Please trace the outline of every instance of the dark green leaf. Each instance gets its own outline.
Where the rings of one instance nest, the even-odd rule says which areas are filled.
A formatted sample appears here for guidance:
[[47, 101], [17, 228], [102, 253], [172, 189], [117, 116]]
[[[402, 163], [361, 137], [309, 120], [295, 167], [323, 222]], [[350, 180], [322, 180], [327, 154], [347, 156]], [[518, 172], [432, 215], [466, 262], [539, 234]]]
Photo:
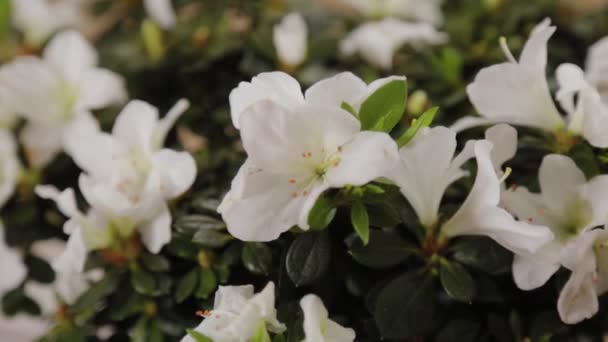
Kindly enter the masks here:
[[402, 136], [397, 139], [397, 143], [399, 147], [407, 145], [415, 136], [420, 129], [424, 127], [428, 127], [432, 122], [438, 110], [438, 107], [434, 107], [429, 109], [418, 118], [414, 120], [409, 128], [404, 132]]
[[400, 263], [408, 257], [418, 252], [413, 245], [409, 243], [396, 234], [391, 232], [387, 232], [379, 230], [371, 230], [369, 244], [364, 246], [361, 240], [353, 235], [349, 236], [346, 241], [349, 248], [349, 254], [358, 262], [363, 265], [373, 268], [388, 268], [396, 265]]
[[214, 229], [219, 230], [225, 228], [225, 223], [213, 217], [208, 216], [199, 214], [191, 214], [189, 215], [179, 216], [173, 225], [176, 230], [180, 232], [192, 232], [197, 231], [201, 229]]
[[55, 273], [51, 267], [46, 261], [42, 259], [32, 255], [25, 256], [25, 263], [28, 269], [28, 276], [33, 279], [41, 283], [52, 283], [55, 278]]
[[407, 88], [407, 84], [405, 80], [393, 80], [379, 88], [362, 103], [358, 118], [361, 122], [362, 130], [373, 130], [377, 131], [390, 132], [401, 119], [405, 109], [405, 105]]
[[471, 267], [491, 274], [499, 274], [509, 272], [511, 268], [512, 260], [512, 253], [507, 250], [489, 238], [481, 237], [465, 237], [456, 242], [451, 248], [454, 252], [452, 256], [454, 260]]
[[131, 284], [136, 291], [141, 294], [146, 295], [152, 295], [156, 292], [157, 286], [156, 281], [154, 275], [143, 269], [139, 268], [138, 269], [132, 270], [130, 274], [130, 280]]
[[468, 303], [472, 300], [475, 290], [475, 284], [473, 279], [467, 270], [461, 265], [455, 262], [450, 262], [444, 259], [440, 263], [439, 272], [441, 284], [448, 295], [457, 300]]
[[156, 272], [164, 272], [169, 270], [170, 264], [168, 260], [164, 257], [160, 255], [156, 255], [148, 253], [143, 253], [141, 256], [141, 260], [145, 268], [151, 271]]
[[299, 235], [290, 246], [286, 256], [286, 270], [289, 277], [297, 286], [303, 286], [311, 284], [323, 276], [328, 268], [331, 255], [331, 240], [327, 231], [321, 231], [319, 232], [309, 232]]
[[225, 246], [226, 244], [234, 239], [231, 235], [223, 233], [221, 231], [203, 228], [196, 232], [191, 241], [204, 247], [213, 248], [219, 248]]
[[102, 301], [104, 297], [114, 292], [118, 285], [118, 277], [113, 273], [106, 273], [105, 278], [93, 284], [88, 291], [81, 295], [75, 303], [70, 307], [70, 312], [75, 313], [80, 312], [92, 307], [96, 307]]
[[198, 282], [198, 274], [199, 276], [198, 267], [189, 272], [179, 280], [175, 294], [175, 299], [177, 303], [183, 302], [194, 290]]
[[215, 273], [211, 269], [201, 268], [199, 272], [199, 277], [198, 286], [195, 293], [195, 297], [200, 298], [206, 298], [210, 295], [214, 293], [217, 286], [217, 279]]
[[244, 266], [251, 272], [255, 274], [268, 275], [270, 271], [272, 264], [272, 253], [269, 247], [262, 243], [254, 242], [245, 243], [245, 244], [242, 250], [241, 257]]
[[435, 309], [435, 302], [432, 278], [426, 274], [421, 274], [417, 271], [412, 271], [398, 277], [387, 284], [378, 294], [374, 308], [374, 317], [382, 337], [386, 339], [407, 339], [420, 334], [426, 331], [432, 326]]
[[311, 210], [309, 214], [308, 221], [311, 229], [316, 230], [321, 230], [326, 228], [331, 222], [335, 216], [336, 210], [330, 198], [325, 195], [321, 195], [317, 200], [315, 204]]
[[441, 330], [437, 336], [434, 341], [437, 342], [450, 342], [454, 341], [465, 342], [472, 342], [476, 341], [476, 337], [480, 327], [480, 325], [478, 322], [471, 320], [459, 319], [457, 318], [447, 323]]
[[[131, 290], [125, 293], [124, 299], [120, 300], [113, 301], [109, 314], [111, 319], [115, 321], [121, 321], [126, 319], [141, 311], [143, 307], [143, 297], [134, 292]], [[120, 294], [123, 295], [123, 292]]]

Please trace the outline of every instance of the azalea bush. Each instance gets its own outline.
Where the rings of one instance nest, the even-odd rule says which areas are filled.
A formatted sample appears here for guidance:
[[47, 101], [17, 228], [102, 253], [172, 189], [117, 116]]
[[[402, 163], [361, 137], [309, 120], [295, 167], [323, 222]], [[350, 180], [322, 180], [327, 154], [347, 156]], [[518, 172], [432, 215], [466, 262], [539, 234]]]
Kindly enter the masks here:
[[608, 4], [603, 1], [441, 0], [208, 1], [204, 0], [0, 0], [0, 263], [2, 267], [0, 335], [14, 341], [352, 342], [359, 341], [596, 341], [606, 337], [608, 314], [604, 294], [608, 289], [608, 121]]

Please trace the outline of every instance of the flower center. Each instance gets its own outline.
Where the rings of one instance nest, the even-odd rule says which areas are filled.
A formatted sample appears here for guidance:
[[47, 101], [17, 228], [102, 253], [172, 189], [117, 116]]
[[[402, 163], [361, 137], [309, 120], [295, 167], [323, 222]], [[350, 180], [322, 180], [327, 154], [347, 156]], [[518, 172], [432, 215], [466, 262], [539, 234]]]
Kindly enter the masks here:
[[78, 88], [72, 86], [66, 82], [64, 82], [57, 91], [57, 99], [59, 106], [58, 118], [66, 121], [70, 119], [74, 113], [74, 107], [78, 98]]

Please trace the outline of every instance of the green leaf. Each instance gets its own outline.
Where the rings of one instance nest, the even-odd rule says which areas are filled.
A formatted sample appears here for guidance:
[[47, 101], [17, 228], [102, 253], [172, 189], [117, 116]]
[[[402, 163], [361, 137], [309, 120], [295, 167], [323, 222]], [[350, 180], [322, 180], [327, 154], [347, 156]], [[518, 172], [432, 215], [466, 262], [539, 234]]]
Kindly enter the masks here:
[[270, 337], [266, 328], [265, 322], [261, 322], [258, 326], [253, 337], [249, 340], [252, 342], [271, 342], [271, 341]]
[[380, 269], [385, 268], [389, 268], [399, 264], [408, 257], [418, 253], [414, 245], [410, 244], [395, 233], [378, 230], [371, 230], [369, 244], [363, 245], [362, 241], [353, 234], [346, 239], [346, 243], [349, 248], [349, 254], [359, 263], [368, 267]]
[[574, 160], [576, 164], [584, 173], [587, 179], [589, 179], [599, 174], [600, 173], [600, 169], [597, 162], [596, 154], [593, 150], [588, 144], [584, 143], [580, 143], [573, 146], [567, 154]]
[[457, 261], [472, 268], [491, 274], [500, 274], [510, 272], [513, 257], [511, 252], [510, 252], [489, 238], [483, 237], [463, 237], [456, 242], [451, 248], [453, 251], [452, 258]]
[[189, 336], [193, 338], [196, 342], [213, 342], [213, 340], [205, 335], [199, 332], [192, 329], [187, 329], [187, 332]]
[[461, 265], [455, 262], [450, 262], [444, 259], [440, 263], [439, 272], [441, 284], [448, 295], [456, 300], [469, 303], [472, 299], [475, 291], [475, 284], [473, 279], [467, 270]]
[[231, 235], [215, 230], [203, 228], [196, 232], [191, 241], [204, 247], [213, 248], [221, 248], [234, 239]]
[[433, 342], [450, 342], [454, 341], [465, 342], [472, 342], [476, 341], [477, 334], [480, 328], [480, 324], [476, 321], [463, 319], [454, 319], [447, 323], [441, 330]]
[[405, 80], [393, 80], [379, 88], [362, 103], [358, 118], [361, 122], [362, 130], [372, 130], [386, 132], [390, 132], [402, 118], [405, 108], [406, 95], [407, 89], [407, 84]]
[[11, 0], [0, 0], [0, 44], [7, 35], [10, 29], [11, 19]]
[[196, 214], [187, 215], [179, 216], [174, 223], [173, 226], [177, 231], [186, 233], [193, 232], [197, 231], [201, 229], [206, 229], [221, 230], [226, 228], [225, 223], [215, 218], [206, 215]]
[[350, 214], [351, 222], [353, 226], [355, 231], [365, 246], [369, 243], [370, 228], [369, 227], [369, 219], [367, 211], [365, 207], [361, 201], [355, 201], [352, 207]]
[[331, 240], [327, 231], [321, 231], [319, 232], [309, 232], [299, 235], [292, 243], [288, 250], [286, 257], [286, 270], [289, 277], [297, 286], [303, 286], [311, 284], [323, 276], [326, 272], [328, 268], [331, 255]]
[[241, 258], [244, 266], [251, 272], [255, 274], [268, 275], [272, 266], [272, 252], [269, 247], [262, 243], [256, 242], [247, 242], [242, 249]]
[[177, 284], [177, 288], [175, 294], [175, 299], [177, 303], [183, 302], [194, 290], [198, 282], [198, 268], [195, 268], [182, 277]]
[[130, 276], [130, 280], [131, 284], [136, 291], [141, 294], [146, 295], [154, 295], [157, 286], [156, 281], [153, 275], [147, 271], [140, 268], [138, 268], [131, 271]]
[[326, 228], [331, 222], [335, 216], [336, 212], [336, 208], [334, 206], [332, 200], [325, 195], [321, 195], [317, 200], [315, 204], [311, 210], [309, 214], [308, 221], [310, 228], [314, 230], [321, 230]]
[[397, 143], [399, 147], [405, 146], [414, 138], [417, 133], [421, 128], [430, 126], [433, 121], [436, 114], [438, 110], [438, 107], [434, 107], [429, 109], [418, 118], [414, 119], [410, 127], [405, 131], [401, 137], [397, 139]]
[[215, 273], [211, 269], [201, 268], [199, 272], [199, 278], [198, 287], [196, 290], [195, 297], [200, 298], [207, 298], [214, 293], [217, 286], [217, 279]]
[[435, 299], [432, 278], [427, 274], [422, 274], [418, 271], [411, 271], [398, 277], [390, 282], [378, 293], [374, 307], [374, 317], [380, 333], [384, 339], [408, 339], [420, 334], [430, 329], [434, 322], [435, 306]]
[[155, 272], [165, 272], [169, 270], [170, 266], [169, 260], [164, 257], [160, 255], [156, 255], [149, 253], [143, 253], [140, 258], [144, 267], [149, 270]]
[[27, 267], [28, 271], [28, 277], [29, 277], [41, 283], [52, 283], [55, 279], [55, 274], [53, 270], [49, 264], [44, 260], [33, 255], [27, 255], [25, 258], [25, 263]]
[[81, 295], [77, 300], [70, 308], [70, 313], [77, 313], [84, 310], [92, 307], [96, 307], [103, 299], [107, 295], [114, 292], [118, 286], [118, 278], [115, 273], [108, 272], [104, 278], [91, 286], [88, 291]]
[[358, 117], [357, 112], [350, 104], [346, 102], [342, 102], [341, 104], [341, 108], [352, 114], [353, 116]]

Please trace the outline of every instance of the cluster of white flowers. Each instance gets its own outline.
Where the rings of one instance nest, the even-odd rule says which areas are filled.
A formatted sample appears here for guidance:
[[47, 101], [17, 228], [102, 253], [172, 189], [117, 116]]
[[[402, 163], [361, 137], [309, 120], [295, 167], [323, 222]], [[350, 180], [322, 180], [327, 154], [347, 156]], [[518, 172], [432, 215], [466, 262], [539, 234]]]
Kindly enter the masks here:
[[[128, 98], [123, 77], [98, 66], [98, 56], [94, 48], [77, 29], [86, 18], [86, 0], [17, 0], [12, 2], [13, 27], [22, 32], [25, 43], [36, 49], [50, 38], [41, 56], [21, 56], [0, 67], [0, 209], [11, 198], [19, 182], [22, 166], [18, 153], [18, 142], [12, 132], [19, 120], [25, 120], [20, 136], [28, 166], [35, 169], [42, 169], [62, 151], [68, 154], [84, 172], [80, 175], [79, 188], [90, 206], [85, 215], [80, 211], [76, 203], [74, 190], [68, 188], [60, 192], [52, 186], [36, 186], [36, 192], [42, 197], [55, 200], [61, 210], [69, 219], [63, 228], [70, 238], [67, 244], [54, 240], [42, 241], [32, 246], [32, 254], [47, 260], [53, 260], [57, 278], [51, 286], [29, 281], [24, 286], [25, 293], [38, 301], [44, 315], [52, 315], [59, 304], [71, 304], [87, 289], [90, 282], [101, 278], [100, 270], [84, 271], [87, 251], [111, 247], [119, 240], [128, 238], [137, 231], [147, 249], [156, 254], [170, 239], [171, 216], [166, 202], [182, 194], [191, 186], [196, 176], [195, 162], [189, 154], [163, 148], [165, 138], [175, 122], [188, 106], [187, 101], [181, 100], [161, 120], [155, 107], [141, 101], [131, 101], [118, 117], [112, 134], [102, 132], [92, 111], [113, 105], [124, 104]], [[20, 251], [6, 246], [3, 226], [0, 220], [0, 250], [3, 271], [8, 275], [0, 280], [0, 296], [24, 282], [27, 272]], [[150, 15], [164, 28], [171, 28], [176, 23], [170, 0], [146, 0], [145, 5]]]
[[[23, 34], [25, 42], [30, 46], [34, 48], [40, 47], [44, 42], [56, 32], [61, 29], [83, 29], [90, 20], [88, 8], [92, 4], [94, 0], [11, 0], [13, 26]], [[160, 26], [165, 29], [171, 29], [175, 24], [176, 20], [176, 16], [170, 0], [144, 0], [144, 6], [149, 16]]]
[[[238, 286], [220, 286], [215, 295], [214, 309], [204, 313], [205, 319], [194, 331], [200, 333], [216, 342], [232, 342], [247, 341], [254, 336], [259, 329], [270, 331], [274, 333], [283, 333], [286, 329], [285, 325], [278, 321], [275, 306], [275, 292], [274, 283], [270, 282], [261, 292], [254, 294], [254, 289], [252, 285]], [[300, 305], [304, 315], [303, 330], [306, 338], [301, 342], [352, 342], [355, 338], [355, 333], [352, 329], [346, 328], [329, 319], [327, 310], [320, 298], [315, 295], [311, 294], [301, 298]], [[196, 342], [191, 336], [187, 335], [180, 342]]]
[[[382, 20], [365, 22], [350, 33], [340, 42], [340, 50], [346, 57], [358, 54], [370, 64], [382, 69], [390, 69], [393, 64], [393, 54], [406, 43], [416, 48], [429, 45], [435, 45], [445, 43], [448, 38], [445, 33], [437, 31], [436, 27], [442, 24], [441, 2], [437, 0], [348, 0], [349, 4], [366, 18], [382, 18]], [[286, 16], [274, 27], [273, 40], [279, 61], [286, 70], [292, 70], [298, 67], [306, 60], [308, 49], [308, 27], [303, 17], [298, 13], [291, 13]]]

